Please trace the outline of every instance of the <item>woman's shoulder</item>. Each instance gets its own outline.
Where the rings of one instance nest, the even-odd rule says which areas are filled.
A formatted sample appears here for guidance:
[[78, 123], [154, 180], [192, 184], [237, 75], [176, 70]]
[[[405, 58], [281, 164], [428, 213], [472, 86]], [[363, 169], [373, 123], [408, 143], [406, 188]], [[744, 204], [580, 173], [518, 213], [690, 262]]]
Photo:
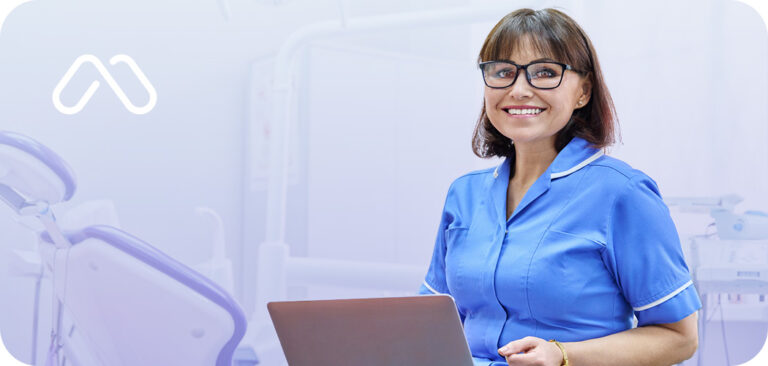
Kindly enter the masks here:
[[483, 169], [473, 170], [463, 174], [452, 181], [448, 191], [449, 194], [455, 194], [466, 195], [476, 193], [484, 190], [482, 188], [487, 186], [492, 183], [494, 177], [497, 173], [501, 166], [501, 165]]
[[590, 164], [592, 173], [596, 175], [590, 182], [598, 185], [601, 190], [605, 193], [611, 192], [619, 194], [634, 190], [649, 190], [655, 192], [659, 196], [658, 186], [655, 180], [641, 170], [633, 167], [626, 162], [613, 156], [604, 155]]
[[491, 167], [482, 169], [474, 170], [465, 173], [454, 180], [454, 183], [462, 183], [466, 184], [487, 179], [488, 177], [493, 175], [495, 171], [500, 167], [497, 166], [493, 166]]
[[594, 169], [595, 173], [599, 174], [608, 181], [614, 183], [618, 183], [623, 186], [630, 181], [649, 181], [655, 184], [655, 181], [643, 171], [633, 167], [625, 161], [609, 155], [604, 155], [590, 164]]
[[488, 168], [470, 171], [454, 179], [449, 186], [446, 198], [446, 208], [456, 209], [460, 211], [472, 211], [477, 204], [483, 201], [483, 197], [486, 193], [493, 180], [496, 167]]

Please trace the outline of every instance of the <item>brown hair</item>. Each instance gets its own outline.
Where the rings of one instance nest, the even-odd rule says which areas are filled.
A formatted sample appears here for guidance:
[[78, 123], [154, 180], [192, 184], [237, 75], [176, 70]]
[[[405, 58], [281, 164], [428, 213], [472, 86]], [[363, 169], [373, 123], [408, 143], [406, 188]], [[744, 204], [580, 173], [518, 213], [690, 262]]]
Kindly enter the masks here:
[[[538, 52], [559, 61], [572, 65], [575, 70], [588, 77], [591, 84], [591, 96], [586, 106], [574, 111], [568, 123], [557, 133], [555, 147], [558, 152], [575, 136], [581, 137], [597, 148], [603, 148], [614, 143], [615, 126], [618, 122], [612, 100], [604, 81], [597, 57], [591, 41], [577, 23], [563, 12], [551, 8], [539, 10], [520, 9], [508, 14], [499, 21], [487, 36], [478, 56], [478, 62], [504, 59], [520, 47], [530, 45]], [[511, 140], [499, 132], [489, 121], [484, 104], [472, 137], [472, 150], [480, 158], [514, 156], [514, 150]]]

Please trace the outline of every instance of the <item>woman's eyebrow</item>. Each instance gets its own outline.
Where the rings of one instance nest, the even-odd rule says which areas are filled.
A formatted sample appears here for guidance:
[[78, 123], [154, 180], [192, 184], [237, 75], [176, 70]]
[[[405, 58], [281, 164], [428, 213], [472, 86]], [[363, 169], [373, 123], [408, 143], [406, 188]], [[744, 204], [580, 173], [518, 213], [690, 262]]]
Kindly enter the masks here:
[[[528, 63], [542, 62], [540, 61], [549, 62], [555, 62], [557, 61], [551, 58], [545, 57], [543, 58], [541, 58], [534, 60]], [[517, 63], [517, 61], [509, 59], [511, 60], [508, 60]]]

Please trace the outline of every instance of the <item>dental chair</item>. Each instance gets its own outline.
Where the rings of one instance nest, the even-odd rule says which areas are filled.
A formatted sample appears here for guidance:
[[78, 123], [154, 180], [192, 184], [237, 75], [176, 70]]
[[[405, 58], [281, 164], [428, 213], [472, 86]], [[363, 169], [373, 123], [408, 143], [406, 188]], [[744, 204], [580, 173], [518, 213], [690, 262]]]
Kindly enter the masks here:
[[62, 232], [50, 206], [69, 200], [73, 196], [76, 186], [73, 172], [60, 157], [43, 145], [23, 135], [0, 131], [0, 199], [18, 215], [36, 217], [43, 226], [39, 242], [42, 270], [51, 281], [52, 330], [46, 359], [37, 361], [34, 365], [55, 366], [166, 366], [173, 365], [196, 366], [232, 366], [232, 356], [246, 331], [246, 319], [239, 305], [217, 284], [136, 237], [114, 227], [99, 225], [85, 227], [69, 232]]

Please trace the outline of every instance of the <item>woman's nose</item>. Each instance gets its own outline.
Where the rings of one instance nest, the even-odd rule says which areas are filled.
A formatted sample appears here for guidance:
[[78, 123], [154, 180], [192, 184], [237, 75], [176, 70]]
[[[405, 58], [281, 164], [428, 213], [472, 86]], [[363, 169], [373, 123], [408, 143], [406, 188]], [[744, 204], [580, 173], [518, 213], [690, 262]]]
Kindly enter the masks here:
[[530, 84], [527, 79], [525, 70], [519, 68], [516, 79], [512, 85], [508, 87], [508, 94], [516, 99], [520, 99], [527, 98], [533, 95], [533, 88]]

